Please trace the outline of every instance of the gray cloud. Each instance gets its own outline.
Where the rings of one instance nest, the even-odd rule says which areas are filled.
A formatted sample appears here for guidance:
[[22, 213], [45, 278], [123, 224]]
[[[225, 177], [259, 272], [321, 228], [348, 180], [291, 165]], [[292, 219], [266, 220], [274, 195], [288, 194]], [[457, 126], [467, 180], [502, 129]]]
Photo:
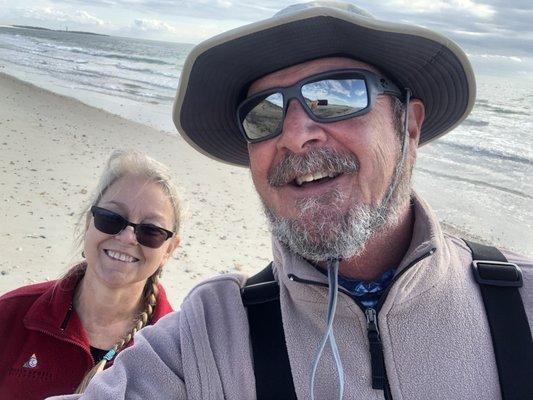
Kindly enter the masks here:
[[[530, 0], [382, 0], [378, 2], [371, 0], [352, 1], [353, 3], [366, 9], [379, 19], [418, 24], [437, 31], [457, 42], [470, 54], [487, 54], [524, 57], [529, 58], [533, 57], [533, 7]], [[90, 7], [92, 14], [99, 18], [113, 20], [113, 16], [126, 10], [136, 18], [160, 20], [178, 28], [182, 23], [179, 18], [188, 17], [204, 20], [211, 30], [205, 30], [201, 25], [188, 36], [196, 35], [200, 40], [210, 33], [218, 21], [224, 26], [235, 26], [269, 17], [292, 2], [285, 0], [243, 0], [239, 1], [229, 0], [52, 0], [57, 7], [67, 5], [82, 10]]]
[[[400, 16], [404, 19], [437, 30], [468, 48], [483, 48], [506, 54], [518, 51], [522, 54], [533, 55], [533, 30], [531, 21], [533, 21], [533, 9], [530, 2], [521, 0], [515, 0], [507, 2], [498, 1], [479, 1], [475, 3], [490, 7], [494, 12], [491, 16], [483, 17], [465, 13], [465, 10], [457, 9], [448, 9], [437, 12], [414, 13], [412, 9], [405, 9], [395, 10], [388, 8], [386, 4], [380, 2], [379, 11], [379, 16], [388, 19]], [[482, 33], [486, 35], [468, 35], [460, 32]]]
[[217, 19], [227, 19], [247, 21], [254, 21], [263, 18], [269, 17], [279, 9], [284, 7], [287, 3], [283, 1], [269, 1], [268, 5], [260, 1], [204, 0], [183, 0], [179, 1], [167, 0], [56, 0], [57, 3], [84, 5], [102, 5], [131, 10], [133, 9], [141, 11], [176, 16], [182, 16], [198, 18]]
[[[469, 48], [485, 47], [506, 54], [517, 51], [523, 54], [533, 54], [533, 32], [532, 28], [533, 10], [530, 0], [480, 0], [462, 1], [424, 0], [412, 1], [390, 0], [379, 1], [363, 0], [354, 3], [366, 9], [380, 19], [411, 22], [437, 30]], [[245, 23], [268, 17], [291, 2], [279, 0], [268, 1], [260, 0], [246, 0], [240, 1], [222, 0], [57, 0], [55, 2], [95, 6], [99, 5], [119, 9], [135, 10], [177, 17], [182, 16], [198, 18], [241, 21]], [[482, 36], [467, 35], [463, 32], [474, 32], [487, 34]]]

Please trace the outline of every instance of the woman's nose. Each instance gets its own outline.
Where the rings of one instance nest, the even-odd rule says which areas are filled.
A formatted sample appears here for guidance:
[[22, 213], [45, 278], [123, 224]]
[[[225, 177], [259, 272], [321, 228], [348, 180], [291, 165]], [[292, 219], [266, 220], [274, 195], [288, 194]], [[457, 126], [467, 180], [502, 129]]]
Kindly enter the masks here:
[[120, 232], [116, 235], [115, 236], [117, 239], [125, 243], [130, 244], [137, 244], [137, 240], [134, 228], [132, 226], [128, 225]]

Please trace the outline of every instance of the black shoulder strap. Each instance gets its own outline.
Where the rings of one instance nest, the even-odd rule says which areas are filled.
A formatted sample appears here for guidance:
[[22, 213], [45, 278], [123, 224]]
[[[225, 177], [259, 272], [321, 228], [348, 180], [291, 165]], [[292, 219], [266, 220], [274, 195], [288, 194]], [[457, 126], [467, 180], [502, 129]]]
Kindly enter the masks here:
[[297, 399], [294, 388], [283, 328], [279, 296], [279, 286], [273, 275], [272, 268], [272, 262], [266, 268], [249, 279], [241, 291], [243, 303], [247, 308], [253, 356], [257, 400]]
[[533, 399], [533, 342], [527, 317], [518, 288], [522, 286], [522, 276], [519, 267], [515, 264], [509, 262], [498, 249], [464, 240], [472, 251], [473, 257], [472, 267], [476, 280], [480, 287], [491, 332], [503, 400], [518, 400]]

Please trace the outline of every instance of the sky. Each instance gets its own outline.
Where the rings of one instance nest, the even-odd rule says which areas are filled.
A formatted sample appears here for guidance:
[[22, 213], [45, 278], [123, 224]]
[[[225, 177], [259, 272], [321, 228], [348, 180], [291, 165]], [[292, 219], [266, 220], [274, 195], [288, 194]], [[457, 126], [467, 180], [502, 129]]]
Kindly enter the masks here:
[[[255, 0], [25, 0], [0, 0], [0, 24], [7, 25], [14, 24], [40, 26], [53, 29], [81, 30], [120, 36], [187, 43], [196, 43], [221, 32], [268, 17], [290, 4], [307, 1]], [[533, 68], [533, 0], [363, 0], [351, 2], [368, 11], [378, 19], [417, 24], [437, 31], [459, 43], [467, 53], [474, 64], [485, 70], [479, 72], [494, 75], [504, 70], [510, 74], [526, 77], [529, 81]]]

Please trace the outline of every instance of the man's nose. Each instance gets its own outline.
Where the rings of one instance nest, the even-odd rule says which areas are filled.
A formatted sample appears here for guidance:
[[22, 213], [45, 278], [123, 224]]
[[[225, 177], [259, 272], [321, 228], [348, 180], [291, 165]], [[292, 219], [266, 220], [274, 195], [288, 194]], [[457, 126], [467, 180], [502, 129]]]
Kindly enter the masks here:
[[133, 227], [128, 225], [120, 232], [116, 235], [115, 236], [117, 239], [126, 244], [137, 244], [137, 240], [135, 232]]
[[285, 148], [295, 153], [300, 153], [308, 151], [310, 147], [319, 145], [327, 140], [327, 134], [321, 125], [311, 119], [297, 99], [292, 99], [289, 103], [283, 124], [282, 132], [277, 143], [278, 148]]

